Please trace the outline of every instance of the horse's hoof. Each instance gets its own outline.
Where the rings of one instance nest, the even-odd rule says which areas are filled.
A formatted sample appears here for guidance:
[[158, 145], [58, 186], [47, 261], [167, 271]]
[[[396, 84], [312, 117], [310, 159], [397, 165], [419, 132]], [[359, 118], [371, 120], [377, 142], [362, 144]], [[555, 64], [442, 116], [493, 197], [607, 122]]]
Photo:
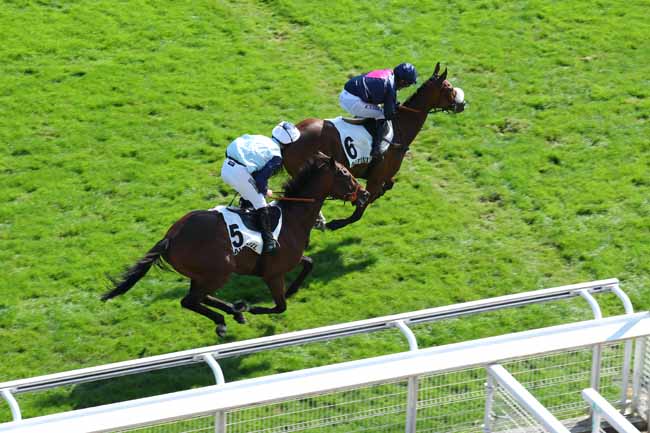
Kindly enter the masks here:
[[327, 228], [327, 222], [325, 218], [319, 216], [316, 221], [314, 227], [314, 229], [325, 232]]
[[233, 305], [233, 311], [236, 313], [241, 313], [249, 311], [249, 305], [244, 301], [236, 301]]
[[222, 324], [218, 324], [216, 328], [216, 332], [219, 337], [224, 338], [226, 335], [227, 328], [226, 325]]
[[236, 322], [240, 324], [245, 324], [248, 322], [242, 313], [237, 313], [233, 315], [233, 316]]

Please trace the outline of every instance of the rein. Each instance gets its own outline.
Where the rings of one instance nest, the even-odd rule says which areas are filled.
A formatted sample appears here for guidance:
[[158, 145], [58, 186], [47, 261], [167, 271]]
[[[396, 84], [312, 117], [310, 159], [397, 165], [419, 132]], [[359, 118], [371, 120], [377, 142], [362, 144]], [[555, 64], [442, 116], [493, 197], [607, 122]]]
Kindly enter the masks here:
[[283, 197], [268, 197], [274, 200], [283, 201], [301, 202], [308, 203], [312, 203], [316, 201], [314, 198], [303, 198], [291, 197], [287, 197], [281, 196]]
[[449, 111], [448, 109], [435, 107], [428, 111], [420, 110], [409, 107], [400, 104], [399, 108], [408, 111], [416, 113], [425, 113], [429, 114], [433, 113]]

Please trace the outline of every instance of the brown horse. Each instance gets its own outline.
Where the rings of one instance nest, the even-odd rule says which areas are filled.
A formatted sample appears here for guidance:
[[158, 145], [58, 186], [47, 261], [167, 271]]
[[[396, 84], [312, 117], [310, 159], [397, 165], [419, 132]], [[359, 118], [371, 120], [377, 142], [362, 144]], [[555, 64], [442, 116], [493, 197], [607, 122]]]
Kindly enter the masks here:
[[[464, 111], [465, 102], [456, 103], [456, 90], [447, 79], [447, 69], [439, 76], [440, 66], [438, 62], [432, 76], [420, 86], [417, 90], [398, 110], [398, 117], [394, 124], [394, 142], [385, 153], [381, 161], [356, 165], [349, 170], [355, 177], [367, 179], [366, 189], [370, 194], [368, 201], [359, 201], [353, 214], [346, 219], [334, 220], [327, 224], [328, 228], [334, 230], [341, 228], [360, 219], [368, 205], [382, 195], [394, 185], [393, 176], [398, 172], [405, 154], [414, 139], [421, 129], [429, 113], [433, 111], [450, 111], [456, 113]], [[296, 174], [307, 159], [319, 151], [332, 156], [339, 162], [349, 168], [348, 160], [345, 155], [337, 129], [327, 120], [309, 118], [296, 125], [301, 132], [300, 140], [283, 149], [283, 163], [290, 175]]]
[[[205, 316], [215, 322], [217, 335], [224, 337], [226, 330], [224, 317], [207, 306], [218, 308], [231, 315], [240, 323], [246, 323], [242, 312], [247, 311], [253, 314], [282, 313], [286, 308], [286, 297], [296, 292], [311, 268], [311, 260], [301, 255], [308, 244], [310, 232], [317, 218], [324, 201], [328, 196], [354, 202], [367, 197], [367, 193], [345, 167], [323, 154], [318, 154], [291, 180], [284, 187], [286, 197], [308, 199], [300, 201], [280, 201], [283, 217], [279, 241], [280, 245], [274, 256], [260, 255], [245, 247], [238, 254], [234, 254], [228, 230], [221, 213], [214, 211], [194, 211], [185, 215], [170, 228], [164, 237], [138, 262], [127, 271], [113, 289], [102, 296], [104, 301], [124, 293], [132, 287], [146, 274], [153, 264], [160, 264], [161, 259], [167, 262], [179, 273], [191, 279], [190, 291], [181, 301], [182, 306]], [[247, 306], [243, 301], [233, 305], [210, 295], [223, 287], [232, 273], [260, 276], [270, 289], [275, 306], [271, 308], [259, 306]], [[303, 269], [285, 295], [285, 274], [302, 261]]]

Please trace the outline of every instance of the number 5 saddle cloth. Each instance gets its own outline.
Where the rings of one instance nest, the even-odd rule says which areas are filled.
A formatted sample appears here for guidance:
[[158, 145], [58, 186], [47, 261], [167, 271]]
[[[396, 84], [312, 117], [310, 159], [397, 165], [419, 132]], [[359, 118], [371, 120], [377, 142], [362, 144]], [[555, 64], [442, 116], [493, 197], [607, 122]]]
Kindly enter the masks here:
[[[262, 253], [263, 242], [259, 231], [254, 212], [248, 209], [242, 209], [237, 207], [221, 206], [217, 206], [209, 210], [221, 213], [225, 222], [227, 231], [230, 238], [233, 254], [236, 255], [244, 248], [249, 248], [258, 254]], [[271, 202], [269, 206], [271, 210], [271, 219], [274, 224], [273, 237], [278, 240], [282, 225], [282, 213], [281, 209], [276, 202]]]

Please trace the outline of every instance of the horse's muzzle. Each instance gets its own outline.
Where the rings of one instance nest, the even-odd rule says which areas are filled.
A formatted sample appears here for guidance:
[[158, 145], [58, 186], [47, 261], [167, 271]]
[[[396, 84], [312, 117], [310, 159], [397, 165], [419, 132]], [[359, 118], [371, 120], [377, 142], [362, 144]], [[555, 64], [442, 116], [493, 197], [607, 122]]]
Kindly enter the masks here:
[[370, 196], [370, 193], [364, 189], [359, 186], [357, 190], [353, 193], [349, 200], [354, 205], [358, 207], [363, 206], [367, 203]]
[[467, 104], [466, 100], [462, 102], [458, 103], [453, 103], [451, 108], [454, 113], [459, 113], [463, 112]]

